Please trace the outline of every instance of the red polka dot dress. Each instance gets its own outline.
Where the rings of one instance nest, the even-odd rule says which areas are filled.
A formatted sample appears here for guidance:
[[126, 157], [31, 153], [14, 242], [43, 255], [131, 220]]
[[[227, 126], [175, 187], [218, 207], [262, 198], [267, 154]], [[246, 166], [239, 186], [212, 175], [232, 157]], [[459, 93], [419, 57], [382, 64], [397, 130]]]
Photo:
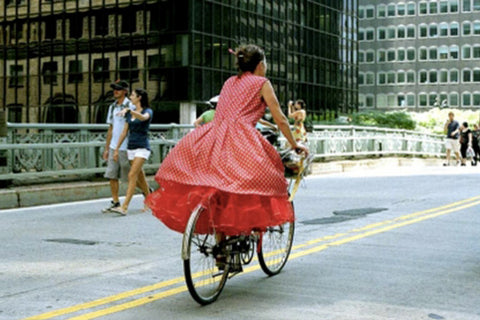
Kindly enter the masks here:
[[241, 77], [233, 76], [226, 81], [222, 89], [213, 121], [191, 132], [176, 145], [162, 163], [155, 178], [161, 188], [148, 196], [146, 202], [153, 214], [171, 229], [183, 233], [192, 210], [200, 203], [209, 212], [217, 231], [230, 235], [248, 233], [254, 229], [264, 229], [269, 226], [278, 225], [294, 219], [292, 206], [288, 200], [287, 185], [281, 160], [276, 150], [255, 128], [256, 123], [264, 113], [266, 106], [259, 91], [268, 79], [245, 72]]

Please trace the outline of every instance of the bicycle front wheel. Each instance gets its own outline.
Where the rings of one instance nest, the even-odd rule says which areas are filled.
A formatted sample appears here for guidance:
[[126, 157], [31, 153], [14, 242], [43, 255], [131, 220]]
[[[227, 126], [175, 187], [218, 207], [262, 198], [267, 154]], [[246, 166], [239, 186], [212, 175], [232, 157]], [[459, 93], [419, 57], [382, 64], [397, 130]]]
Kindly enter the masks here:
[[257, 252], [259, 263], [262, 269], [267, 275], [272, 276], [277, 274], [282, 270], [288, 259], [292, 247], [294, 232], [294, 222], [286, 222], [288, 223], [273, 227], [268, 227], [266, 231], [260, 236], [258, 246], [258, 252]]
[[192, 213], [183, 236], [182, 251], [182, 257], [184, 261], [184, 273], [187, 286], [192, 297], [199, 303], [203, 305], [209, 304], [215, 301], [220, 294], [226, 282], [228, 275], [229, 265], [228, 261], [217, 261], [217, 256], [222, 253], [220, 248], [217, 244], [217, 235], [212, 225], [208, 227], [206, 233], [197, 233], [197, 225], [200, 220], [209, 221], [208, 216], [208, 212], [199, 205]]

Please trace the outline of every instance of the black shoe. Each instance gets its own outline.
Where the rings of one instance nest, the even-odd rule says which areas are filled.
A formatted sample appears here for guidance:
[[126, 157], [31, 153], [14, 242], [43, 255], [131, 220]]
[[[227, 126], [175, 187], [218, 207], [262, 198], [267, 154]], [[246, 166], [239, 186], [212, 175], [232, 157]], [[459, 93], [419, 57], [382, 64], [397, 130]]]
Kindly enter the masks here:
[[445, 163], [443, 163], [443, 166], [449, 166], [451, 164]]
[[466, 166], [466, 164], [464, 163], [462, 163], [461, 166]]

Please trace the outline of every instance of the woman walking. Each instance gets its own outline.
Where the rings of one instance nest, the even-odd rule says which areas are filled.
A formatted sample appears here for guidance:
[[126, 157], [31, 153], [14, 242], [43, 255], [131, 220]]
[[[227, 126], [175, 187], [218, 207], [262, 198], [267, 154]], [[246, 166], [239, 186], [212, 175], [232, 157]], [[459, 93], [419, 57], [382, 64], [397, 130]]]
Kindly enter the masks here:
[[272, 145], [255, 129], [255, 125], [265, 112], [267, 104], [276, 123], [292, 147], [299, 153], [303, 152], [308, 153], [306, 148], [297, 144], [289, 128], [288, 120], [282, 112], [271, 83], [265, 76], [267, 68], [264, 51], [255, 45], [247, 45], [230, 52], [235, 55], [239, 71], [238, 75], [230, 77], [223, 85], [213, 121], [204, 125], [190, 133], [179, 142], [162, 163], [156, 175], [160, 188], [148, 196], [146, 201], [155, 216], [173, 230], [183, 233], [191, 213], [199, 203], [210, 213], [214, 227], [218, 233], [229, 235], [246, 234], [255, 229], [263, 229], [269, 226], [279, 225], [294, 219], [293, 208], [288, 200], [287, 187], [283, 165], [279, 155]]
[[[128, 176], [128, 186], [125, 199], [123, 205], [110, 210], [125, 216], [127, 213], [129, 204], [134, 193], [137, 185], [141, 188], [142, 192], [146, 197], [150, 192], [143, 169], [143, 164], [150, 157], [151, 151], [148, 137], [149, 127], [153, 116], [153, 112], [149, 107], [148, 93], [142, 89], [135, 89], [129, 98], [136, 107], [135, 111], [128, 108], [123, 109], [120, 113], [126, 117], [126, 123], [120, 139], [119, 145], [128, 136], [127, 155], [130, 162], [131, 166]], [[118, 159], [118, 147], [114, 154], [114, 159]]]

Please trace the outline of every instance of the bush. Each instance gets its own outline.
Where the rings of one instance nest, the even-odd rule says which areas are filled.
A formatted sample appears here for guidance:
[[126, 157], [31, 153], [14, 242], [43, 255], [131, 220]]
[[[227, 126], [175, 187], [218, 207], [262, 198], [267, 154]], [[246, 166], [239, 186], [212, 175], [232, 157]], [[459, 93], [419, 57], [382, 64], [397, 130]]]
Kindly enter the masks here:
[[382, 111], [365, 111], [352, 114], [352, 124], [356, 125], [365, 126], [373, 126], [393, 128], [399, 129], [414, 130], [416, 127], [416, 123], [410, 114], [404, 111], [380, 112]]

